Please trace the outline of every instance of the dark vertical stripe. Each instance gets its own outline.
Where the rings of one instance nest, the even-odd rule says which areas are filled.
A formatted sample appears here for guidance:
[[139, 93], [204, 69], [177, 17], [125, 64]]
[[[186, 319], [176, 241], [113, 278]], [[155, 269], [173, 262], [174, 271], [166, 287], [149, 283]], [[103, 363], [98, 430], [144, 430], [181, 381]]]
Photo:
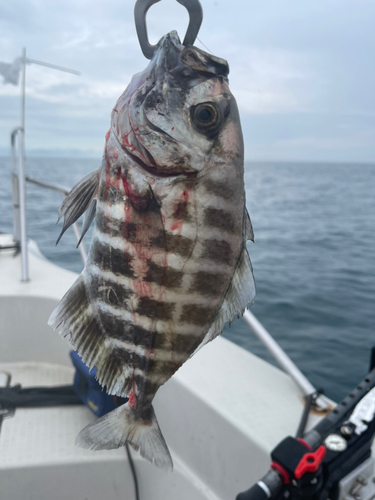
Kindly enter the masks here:
[[213, 273], [201, 271], [193, 276], [193, 280], [189, 291], [198, 293], [202, 295], [211, 297], [213, 298], [221, 296], [224, 290], [227, 281], [227, 277], [222, 275], [219, 273]]
[[163, 320], [167, 321], [173, 319], [173, 312], [175, 308], [175, 304], [161, 301], [154, 300], [147, 297], [140, 297], [137, 308], [135, 312], [140, 315], [150, 317], [148, 318]]
[[128, 300], [135, 294], [131, 289], [121, 285], [112, 281], [107, 281], [100, 276], [90, 275], [89, 290], [90, 299], [93, 300], [98, 299], [105, 304], [109, 304], [111, 306], [129, 310]]
[[151, 348], [153, 344], [153, 333], [138, 325], [136, 325], [109, 312], [99, 309], [99, 313], [100, 321], [104, 329], [103, 337], [128, 342], [138, 346], [142, 346], [147, 348]]
[[179, 288], [181, 285], [183, 276], [183, 272], [168, 267], [160, 266], [149, 260], [147, 273], [143, 281], [150, 282], [154, 282], [167, 288], [174, 289]]
[[99, 213], [96, 218], [96, 226], [101, 233], [108, 234], [114, 236], [121, 236], [128, 241], [132, 242], [136, 241], [136, 233], [137, 225], [131, 222], [123, 221], [125, 222], [120, 222], [115, 219], [111, 219], [107, 217], [102, 213]]
[[182, 201], [180, 201], [175, 204], [174, 211], [172, 216], [173, 218], [181, 221], [185, 221], [187, 222], [191, 220], [191, 219], [188, 208], [188, 202]]
[[182, 312], [179, 321], [183, 323], [186, 323], [194, 325], [202, 326], [206, 324], [210, 319], [212, 315], [212, 311], [213, 311], [211, 307], [206, 307], [195, 304], [188, 304], [183, 306]]
[[186, 237], [181, 235], [177, 235], [164, 231], [159, 231], [158, 235], [150, 240], [150, 244], [159, 248], [164, 248], [167, 252], [171, 252], [175, 253], [184, 257], [188, 257], [191, 253], [193, 249], [195, 244], [195, 240]]
[[210, 207], [205, 210], [204, 217], [204, 224], [207, 226], [217, 228], [221, 230], [232, 234], [237, 232], [238, 228], [236, 225], [236, 222], [232, 215], [226, 211], [222, 209], [218, 209]]
[[208, 179], [203, 182], [203, 184], [206, 190], [213, 194], [226, 200], [230, 200], [234, 196], [236, 195], [236, 189], [228, 184]]
[[202, 250], [201, 257], [212, 261], [218, 263], [232, 264], [233, 259], [233, 254], [231, 246], [227, 241], [223, 240], [214, 239], [210, 239], [203, 242], [203, 246]]
[[109, 271], [126, 277], [135, 278], [134, 272], [130, 265], [133, 259], [131, 255], [124, 251], [114, 248], [107, 244], [102, 243], [95, 239], [92, 246], [92, 258], [94, 263], [101, 269], [105, 271]]

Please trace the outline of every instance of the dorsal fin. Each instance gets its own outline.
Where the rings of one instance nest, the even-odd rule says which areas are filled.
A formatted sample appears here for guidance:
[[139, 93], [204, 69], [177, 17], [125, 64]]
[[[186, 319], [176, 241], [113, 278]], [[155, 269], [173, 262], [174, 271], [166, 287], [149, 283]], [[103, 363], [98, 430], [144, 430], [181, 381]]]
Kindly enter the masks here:
[[[63, 201], [58, 214], [58, 221], [64, 216], [64, 222], [62, 230], [56, 242], [57, 245], [65, 231], [85, 212], [97, 195], [99, 184], [99, 175], [101, 168], [84, 177], [78, 184], [77, 183]], [[90, 224], [94, 218], [93, 217], [91, 212], [91, 216]], [[89, 226], [87, 226], [84, 232], [86, 232]]]
[[250, 239], [253, 243], [254, 241], [254, 234], [252, 225], [251, 221], [247, 208], [245, 208], [244, 211], [244, 215], [245, 233], [246, 241]]

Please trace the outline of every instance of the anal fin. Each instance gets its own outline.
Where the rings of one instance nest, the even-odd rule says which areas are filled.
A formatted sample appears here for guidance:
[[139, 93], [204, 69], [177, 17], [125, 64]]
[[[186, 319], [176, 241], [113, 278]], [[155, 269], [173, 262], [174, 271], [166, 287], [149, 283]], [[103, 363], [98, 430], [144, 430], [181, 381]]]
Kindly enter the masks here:
[[48, 324], [63, 336], [68, 338], [69, 342], [82, 358], [83, 362], [91, 369], [97, 367], [96, 377], [101, 385], [107, 387], [108, 394], [116, 394], [125, 398], [132, 384], [132, 370], [124, 361], [119, 353], [115, 351], [111, 342], [96, 316], [87, 296], [83, 273], [77, 280], [61, 300], [49, 318]]

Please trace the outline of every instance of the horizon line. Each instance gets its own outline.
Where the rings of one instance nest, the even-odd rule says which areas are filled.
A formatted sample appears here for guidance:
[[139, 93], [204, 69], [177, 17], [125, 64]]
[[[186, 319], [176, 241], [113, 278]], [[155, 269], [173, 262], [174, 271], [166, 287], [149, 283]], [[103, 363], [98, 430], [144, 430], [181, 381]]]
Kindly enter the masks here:
[[[371, 161], [357, 160], [329, 160], [295, 159], [257, 159], [245, 158], [243, 163], [295, 163], [318, 164], [328, 164], [369, 165], [375, 165], [375, 159]], [[70, 159], [76, 159], [78, 158], [88, 160], [92, 160], [97, 159], [93, 153], [89, 154], [81, 153], [74, 155], [73, 149], [72, 154], [63, 155], [65, 154], [56, 154], [56, 152], [45, 150], [45, 153], [37, 154], [25, 155], [25, 159], [29, 158], [42, 159], [63, 159], [61, 158]], [[0, 150], [0, 158], [11, 158], [11, 154], [5, 154]], [[102, 153], [99, 159], [102, 160]]]

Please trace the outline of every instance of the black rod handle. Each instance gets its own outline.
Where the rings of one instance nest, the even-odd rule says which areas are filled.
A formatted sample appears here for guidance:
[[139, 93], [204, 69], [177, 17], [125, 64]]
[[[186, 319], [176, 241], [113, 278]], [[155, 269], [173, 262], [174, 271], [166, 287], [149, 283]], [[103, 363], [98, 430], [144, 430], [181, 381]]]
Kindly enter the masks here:
[[237, 495], [236, 500], [267, 500], [269, 497], [264, 489], [263, 489], [257, 483], [245, 492], [243, 492]]
[[280, 474], [276, 470], [270, 469], [261, 480], [260, 480], [248, 490], [237, 495], [236, 500], [266, 500], [270, 498], [275, 498], [280, 491], [283, 485], [283, 480]]

